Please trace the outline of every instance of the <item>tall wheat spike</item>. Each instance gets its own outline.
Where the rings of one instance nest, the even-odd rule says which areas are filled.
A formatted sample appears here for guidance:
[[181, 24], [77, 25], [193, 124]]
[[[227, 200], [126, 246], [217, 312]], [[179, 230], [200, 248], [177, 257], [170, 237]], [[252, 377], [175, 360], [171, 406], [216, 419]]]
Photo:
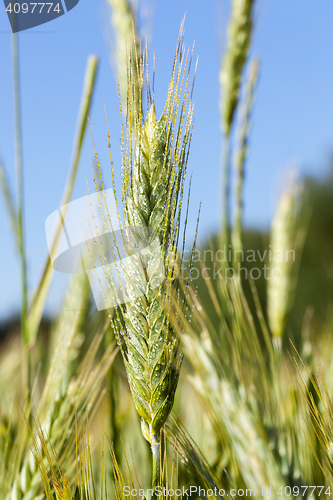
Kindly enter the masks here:
[[228, 251], [230, 241], [229, 228], [229, 187], [230, 139], [231, 130], [234, 120], [235, 112], [238, 104], [240, 89], [244, 66], [246, 62], [251, 41], [253, 25], [253, 14], [254, 0], [233, 0], [231, 16], [228, 29], [227, 46], [226, 52], [223, 58], [220, 72], [221, 102], [221, 112], [223, 129], [225, 134], [225, 142], [222, 168], [223, 184], [223, 218], [222, 227], [224, 243]]
[[267, 282], [268, 315], [270, 328], [272, 333], [274, 342], [279, 344], [284, 334], [286, 323], [287, 315], [292, 304], [292, 290], [295, 283], [294, 276], [294, 270], [296, 262], [296, 252], [298, 248], [296, 218], [297, 197], [299, 189], [294, 180], [290, 185], [282, 194], [277, 207], [272, 224], [271, 235], [271, 248], [274, 261], [270, 264], [274, 269], [274, 273]]
[[[238, 488], [257, 488], [265, 484], [277, 489], [282, 485], [308, 484], [315, 466], [315, 461], [309, 444], [313, 445], [313, 437], [306, 430], [308, 414], [290, 369], [286, 365], [284, 357], [274, 349], [262, 312], [259, 300], [253, 284], [253, 297], [256, 309], [253, 317], [241, 288], [234, 282], [226, 284], [221, 274], [211, 283], [204, 260], [201, 265], [205, 272], [207, 289], [200, 292], [212, 303], [201, 303], [192, 287], [184, 288], [191, 317], [186, 317], [190, 313], [182, 312], [176, 298], [174, 302], [172, 321], [183, 342], [185, 355], [192, 368], [189, 379], [203, 404], [203, 409], [211, 420], [217, 441], [221, 447], [221, 453], [214, 462], [221, 474], [226, 471], [230, 486], [235, 483]], [[229, 303], [228, 322], [218, 300], [217, 290], [221, 288], [221, 303]], [[254, 320], [256, 315], [262, 327], [257, 326]], [[305, 375], [304, 384], [309, 379]]]
[[[128, 379], [135, 406], [141, 418], [143, 436], [150, 442], [153, 459], [153, 485], [159, 481], [160, 443], [160, 432], [171, 410], [177, 385], [182, 358], [179, 348], [179, 341], [170, 324], [169, 313], [171, 302], [170, 295], [177, 278], [175, 264], [177, 253], [184, 185], [192, 128], [193, 105], [191, 100], [192, 90], [189, 73], [192, 57], [184, 47], [182, 25], [177, 47], [165, 106], [161, 116], [157, 120], [154, 98], [154, 89], [150, 90], [148, 78], [148, 67], [143, 59], [130, 61], [126, 124], [126, 142], [122, 146], [122, 192], [125, 245], [135, 251], [135, 256], [125, 269], [127, 302], [123, 309], [124, 329], [111, 319], [112, 323], [118, 330], [118, 340], [121, 346]], [[147, 115], [143, 115], [142, 106], [145, 71], [147, 71]], [[138, 70], [140, 86], [139, 107], [133, 106], [136, 89], [135, 74]], [[149, 248], [149, 252], [140, 251], [140, 248]], [[111, 288], [113, 283], [109, 276]], [[119, 334], [119, 327], [123, 336]]]
[[228, 29], [228, 34], [227, 49], [221, 65], [220, 80], [222, 91], [222, 103], [221, 101], [224, 129], [228, 137], [233, 121], [234, 115], [238, 102], [243, 69], [247, 58], [251, 40], [253, 24], [253, 14], [254, 0], [233, 0], [231, 18]]

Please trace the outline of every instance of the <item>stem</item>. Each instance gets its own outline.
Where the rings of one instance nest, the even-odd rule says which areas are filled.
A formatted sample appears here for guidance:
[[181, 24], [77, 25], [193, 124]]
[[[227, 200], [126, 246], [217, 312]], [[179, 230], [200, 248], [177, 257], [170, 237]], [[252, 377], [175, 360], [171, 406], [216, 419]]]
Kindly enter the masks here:
[[[106, 379], [106, 382], [110, 399], [110, 426], [111, 440], [113, 444], [114, 452], [116, 459], [117, 463], [120, 464], [122, 457], [122, 452], [121, 443], [119, 437], [121, 433], [117, 421], [117, 396], [119, 393], [118, 377], [116, 375], [116, 361], [115, 359], [110, 368], [109, 373]], [[109, 327], [105, 335], [105, 351], [109, 346], [115, 339], [114, 333]]]
[[152, 453], [152, 488], [153, 492], [152, 499], [156, 497], [155, 492], [156, 487], [159, 486], [160, 476], [160, 439], [158, 436], [154, 435], [152, 437], [151, 449]]
[[237, 179], [236, 192], [236, 213], [234, 225], [232, 229], [231, 241], [234, 252], [235, 259], [234, 266], [236, 273], [238, 265], [241, 261], [240, 255], [242, 255], [243, 246], [242, 241], [242, 222], [243, 202], [242, 197], [244, 178], [244, 167], [248, 150], [248, 138], [250, 130], [250, 122], [254, 98], [254, 92], [258, 76], [259, 67], [259, 63], [257, 59], [251, 61], [249, 78], [248, 80], [245, 100], [242, 112], [242, 119], [239, 134], [239, 149], [237, 153], [235, 163]]
[[225, 137], [225, 143], [223, 159], [222, 164], [223, 188], [223, 211], [222, 234], [222, 245], [225, 244], [225, 251], [226, 265], [228, 268], [229, 262], [229, 256], [228, 258], [229, 250], [229, 244], [230, 240], [229, 231], [229, 200], [230, 182], [229, 178], [230, 148], [230, 132]]
[[2, 160], [0, 155], [0, 183], [6, 205], [8, 212], [10, 221], [14, 235], [15, 239], [16, 244], [18, 249], [18, 231], [17, 218], [15, 204], [13, 195], [10, 188], [9, 181], [6, 174]]
[[26, 321], [27, 315], [27, 275], [25, 249], [24, 236], [23, 205], [23, 179], [22, 156], [22, 142], [21, 119], [20, 85], [19, 72], [19, 61], [18, 48], [17, 33], [14, 33], [12, 37], [13, 70], [14, 76], [14, 94], [15, 116], [16, 150], [17, 183], [18, 193], [17, 228], [19, 254], [21, 266], [21, 331], [23, 347], [23, 378], [29, 391], [30, 381], [29, 356], [28, 348], [29, 338]]
[[237, 172], [236, 199], [236, 213], [234, 225], [232, 229], [232, 233], [231, 238], [232, 242], [232, 246], [235, 251], [235, 258], [234, 267], [237, 275], [238, 273], [238, 266], [241, 262], [240, 252], [238, 252], [243, 250], [242, 239], [242, 217], [243, 205], [242, 194], [243, 190], [244, 170], [244, 161], [243, 157], [239, 157], [237, 164]]

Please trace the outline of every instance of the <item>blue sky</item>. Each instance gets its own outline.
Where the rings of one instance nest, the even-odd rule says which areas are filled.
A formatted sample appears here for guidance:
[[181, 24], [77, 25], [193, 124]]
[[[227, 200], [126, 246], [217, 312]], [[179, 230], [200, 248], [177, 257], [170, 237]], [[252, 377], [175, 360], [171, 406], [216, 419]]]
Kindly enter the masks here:
[[[260, 57], [261, 67], [250, 144], [250, 153], [246, 168], [245, 207], [245, 222], [247, 226], [268, 227], [286, 172], [294, 163], [303, 174], [324, 175], [333, 144], [333, 2], [326, 0], [317, 3], [312, 0], [259, 0], [256, 9], [256, 24], [251, 54]], [[26, 239], [30, 290], [36, 285], [46, 253], [45, 220], [59, 205], [69, 166], [86, 61], [91, 53], [101, 57], [97, 85], [90, 119], [107, 186], [110, 179], [103, 101], [106, 105], [116, 168], [119, 161], [119, 116], [117, 90], [109, 40], [107, 11], [102, 0], [80, 0], [79, 4], [69, 13], [45, 25], [19, 34], [22, 105]], [[157, 112], [161, 111], [166, 94], [180, 22], [186, 11], [185, 40], [189, 46], [195, 41], [195, 56], [200, 56], [195, 88], [195, 124], [188, 170], [192, 174], [191, 221], [188, 234], [189, 243], [193, 237], [198, 205], [202, 202], [200, 238], [217, 229], [220, 218], [220, 167], [222, 140], [220, 128], [218, 71], [225, 44], [225, 34], [230, 8], [230, 0], [138, 0], [139, 16], [142, 31], [148, 33], [149, 49], [156, 52], [156, 78]], [[0, 10], [0, 152], [14, 189], [15, 183], [14, 124], [10, 25], [1, 1]], [[4, 205], [0, 199], [0, 319], [18, 310], [20, 293], [19, 265]], [[87, 134], [73, 199], [87, 195], [85, 172], [91, 180], [90, 165], [93, 151], [91, 139]], [[54, 311], [58, 304], [68, 276], [57, 274], [48, 302], [48, 311]]]

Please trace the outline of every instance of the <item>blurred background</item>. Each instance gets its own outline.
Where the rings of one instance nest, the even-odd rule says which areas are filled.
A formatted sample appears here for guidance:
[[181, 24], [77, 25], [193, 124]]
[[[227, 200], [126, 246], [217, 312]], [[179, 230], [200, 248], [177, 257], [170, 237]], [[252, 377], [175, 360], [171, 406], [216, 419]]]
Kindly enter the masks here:
[[[332, 294], [333, 269], [330, 261], [333, 248], [333, 178], [331, 174], [333, 137], [333, 101], [332, 97], [333, 59], [332, 3], [327, 1], [315, 5], [310, 0], [294, 0], [288, 3], [259, 0], [256, 5], [255, 28], [251, 54], [260, 57], [260, 73], [250, 139], [249, 157], [246, 166], [244, 200], [245, 243], [257, 247], [264, 243], [288, 170], [296, 167], [307, 188], [307, 201], [311, 214], [299, 278], [299, 318], [303, 317], [305, 304], [317, 307], [318, 314], [325, 317]], [[86, 60], [89, 54], [99, 55], [100, 61], [90, 120], [106, 186], [110, 187], [111, 179], [104, 109], [105, 103], [108, 116], [115, 169], [119, 187], [120, 135], [119, 103], [113, 52], [114, 46], [107, 7], [104, 1], [81, 0], [75, 8], [64, 16], [47, 24], [18, 34], [22, 108], [25, 225], [29, 292], [33, 291], [41, 272], [47, 250], [45, 232], [45, 220], [59, 205], [69, 168]], [[150, 59], [156, 53], [156, 73], [155, 90], [158, 115], [162, 110], [170, 75], [179, 26], [186, 12], [185, 41], [190, 47], [195, 39], [195, 57], [199, 56], [195, 88], [195, 123], [188, 170], [192, 176], [192, 190], [187, 242], [192, 245], [199, 205], [202, 201], [198, 240], [204, 244], [208, 236], [217, 232], [221, 220], [220, 168], [223, 145], [219, 110], [220, 94], [219, 79], [220, 63], [226, 44], [226, 28], [230, 13], [230, 1], [179, 0], [157, 1], [140, 0], [135, 7], [140, 35], [147, 38]], [[14, 191], [15, 185], [15, 155], [12, 50], [12, 36], [5, 8], [0, 7], [0, 155]], [[0, 322], [4, 325], [18, 313], [20, 305], [20, 271], [14, 240], [2, 198], [0, 204]], [[92, 188], [91, 162], [93, 158], [92, 138], [87, 132], [72, 199], [87, 195], [86, 175]], [[69, 276], [57, 272], [47, 302], [46, 313], [52, 316], [59, 308]]]

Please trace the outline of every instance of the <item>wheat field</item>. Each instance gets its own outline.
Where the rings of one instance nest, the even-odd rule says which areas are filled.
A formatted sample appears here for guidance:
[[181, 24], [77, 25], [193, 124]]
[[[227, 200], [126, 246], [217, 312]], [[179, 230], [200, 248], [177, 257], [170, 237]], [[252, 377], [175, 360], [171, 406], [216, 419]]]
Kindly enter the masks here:
[[[194, 101], [201, 98], [196, 95], [195, 76], [200, 70], [195, 49], [184, 33], [185, 20], [180, 20], [179, 39], [166, 41], [176, 45], [163, 110], [156, 110], [155, 98], [160, 92], [145, 41], [140, 39], [135, 11], [129, 0], [106, 0], [109, 20], [116, 41], [113, 55], [118, 70], [120, 165], [112, 160], [118, 137], [110, 136], [107, 108], [105, 125], [110, 163], [109, 173], [102, 170], [89, 116], [99, 60], [94, 56], [88, 58], [75, 138], [73, 159], [61, 205], [66, 206], [71, 200], [84, 138], [87, 134], [96, 154], [92, 167], [94, 186], [88, 186], [87, 198], [91, 216], [90, 266], [71, 276], [59, 313], [48, 322], [44, 315], [46, 300], [55, 275], [55, 258], [59, 251], [62, 227], [59, 222], [40, 280], [30, 300], [27, 289], [27, 260], [24, 238], [23, 176], [18, 152], [19, 177], [17, 203], [12, 195], [4, 167], [0, 168], [1, 188], [21, 266], [21, 314], [19, 322], [7, 328], [0, 345], [0, 500], [93, 500], [137, 498], [235, 498], [260, 497], [329, 498], [333, 492], [333, 367], [332, 302], [323, 303], [320, 293], [308, 285], [314, 279], [306, 265], [316, 254], [310, 243], [314, 233], [320, 238], [320, 199], [330, 200], [333, 186], [302, 182], [295, 172], [288, 177], [269, 230], [263, 236], [251, 231], [244, 225], [244, 189], [255, 100], [260, 97], [260, 59], [249, 56], [255, 24], [255, 1], [232, 0], [225, 52], [219, 65], [220, 109], [222, 136], [221, 189], [223, 201], [219, 232], [200, 242], [198, 225], [194, 242], [185, 237], [188, 218], [201, 219], [190, 212], [191, 184], [188, 174], [195, 114]], [[90, 285], [94, 277], [99, 284], [102, 303], [97, 309]], [[17, 142], [20, 146], [20, 116], [17, 112]], [[121, 177], [121, 190], [116, 190], [115, 173]], [[17, 73], [17, 107], [19, 111], [19, 78]], [[14, 40], [13, 63], [18, 64]], [[333, 284], [322, 279], [322, 289]], [[230, 199], [237, 209], [230, 214]], [[250, 264], [259, 258], [260, 269]], [[105, 189], [107, 179], [113, 188]], [[113, 210], [107, 203], [112, 196]]]

